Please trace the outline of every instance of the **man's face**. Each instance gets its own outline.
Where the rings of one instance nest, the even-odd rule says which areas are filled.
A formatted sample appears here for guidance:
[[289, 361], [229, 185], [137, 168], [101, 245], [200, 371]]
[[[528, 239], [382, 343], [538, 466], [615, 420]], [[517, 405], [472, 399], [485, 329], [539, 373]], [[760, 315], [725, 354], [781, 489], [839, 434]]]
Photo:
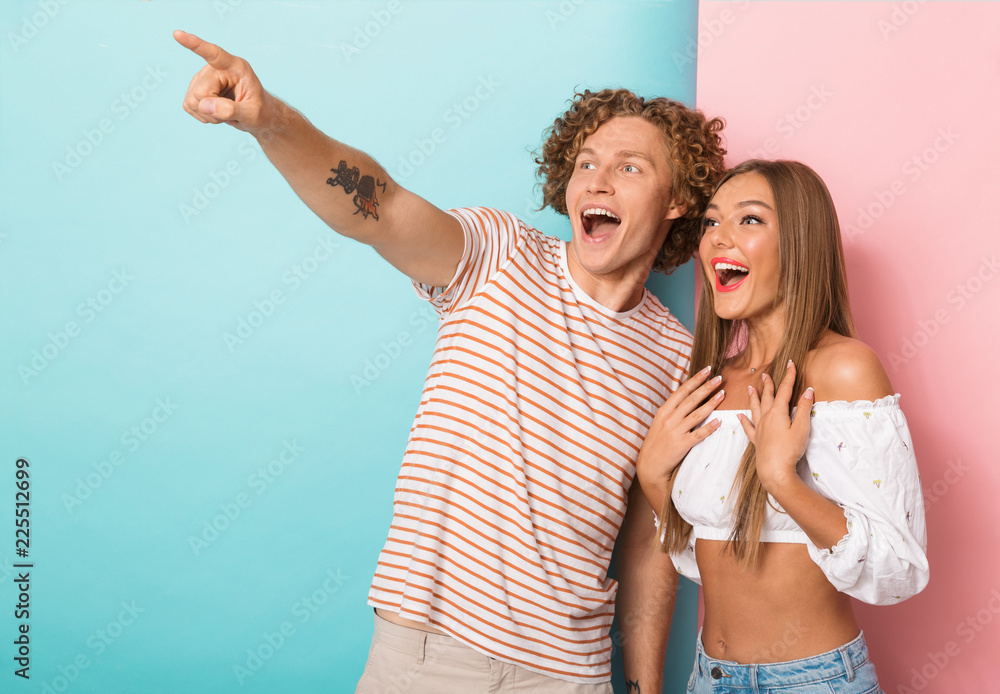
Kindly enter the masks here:
[[659, 128], [639, 117], [615, 117], [605, 123], [586, 139], [577, 157], [574, 170], [567, 187], [566, 202], [573, 233], [569, 256], [570, 268], [574, 279], [586, 291], [595, 297], [588, 285], [629, 281], [643, 283], [674, 219], [684, 212], [681, 206], [671, 207], [671, 169], [668, 152]]

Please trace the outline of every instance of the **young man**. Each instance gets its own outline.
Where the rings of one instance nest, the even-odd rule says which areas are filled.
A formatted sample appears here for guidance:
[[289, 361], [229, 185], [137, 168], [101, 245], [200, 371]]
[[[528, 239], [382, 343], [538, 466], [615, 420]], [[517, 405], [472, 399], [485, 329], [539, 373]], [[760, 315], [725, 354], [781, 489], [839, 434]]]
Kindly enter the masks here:
[[[397, 483], [392, 523], [368, 597], [377, 614], [372, 650], [357, 692], [384, 692], [406, 680], [410, 692], [491, 691], [610, 692], [610, 629], [617, 591], [628, 690], [659, 692], [677, 576], [667, 555], [651, 551], [654, 531], [650, 507], [633, 479], [635, 458], [655, 413], [686, 375], [690, 335], [643, 286], [652, 267], [668, 271], [689, 258], [700, 236], [698, 219], [723, 166], [719, 123], [664, 98], [645, 101], [624, 90], [585, 92], [555, 124], [539, 160], [546, 204], [569, 216], [574, 236], [568, 244], [541, 234], [505, 212], [482, 208], [442, 211], [395, 183], [375, 160], [318, 132], [304, 117], [265, 91], [246, 62], [192, 35], [176, 32], [174, 38], [208, 62], [191, 82], [183, 108], [203, 123], [228, 123], [257, 137], [265, 153], [311, 210], [339, 233], [370, 245], [410, 279], [441, 316], [437, 344]], [[606, 575], [617, 537], [620, 551], [617, 582]]]

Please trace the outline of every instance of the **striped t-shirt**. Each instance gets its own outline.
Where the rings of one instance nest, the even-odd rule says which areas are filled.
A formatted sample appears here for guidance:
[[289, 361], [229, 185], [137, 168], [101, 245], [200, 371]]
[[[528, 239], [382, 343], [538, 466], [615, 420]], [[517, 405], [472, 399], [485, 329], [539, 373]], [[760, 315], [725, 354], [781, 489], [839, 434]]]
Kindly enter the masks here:
[[418, 293], [432, 301], [441, 318], [435, 350], [396, 486], [392, 522], [369, 593], [369, 604], [434, 627], [495, 658], [569, 681], [595, 683], [610, 679], [610, 628], [617, 585], [607, 574], [614, 543], [624, 515], [638, 450], [658, 407], [683, 379], [689, 360], [691, 335], [647, 289], [636, 308], [619, 314], [597, 304], [578, 287], [568, 272], [565, 242], [544, 235], [505, 212], [480, 208], [451, 211], [465, 229], [465, 249], [455, 276], [445, 289], [417, 285]]

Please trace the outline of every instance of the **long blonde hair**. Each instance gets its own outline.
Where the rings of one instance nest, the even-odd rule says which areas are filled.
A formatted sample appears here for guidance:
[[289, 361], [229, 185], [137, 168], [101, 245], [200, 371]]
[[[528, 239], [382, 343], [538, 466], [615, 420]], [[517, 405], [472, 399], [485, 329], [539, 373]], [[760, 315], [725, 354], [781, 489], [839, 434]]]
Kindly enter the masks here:
[[[791, 403], [796, 403], [803, 389], [805, 357], [827, 329], [845, 336], [855, 336], [849, 300], [840, 230], [834, 203], [822, 179], [809, 166], [793, 161], [749, 160], [729, 171], [716, 186], [715, 193], [730, 179], [746, 173], [758, 173], [768, 182], [774, 199], [779, 228], [779, 287], [775, 304], [785, 304], [786, 327], [773, 361], [762, 369], [778, 387], [786, 372], [784, 365], [791, 359], [797, 367]], [[728, 548], [746, 569], [755, 565], [759, 556], [761, 533], [769, 500], [756, 474], [756, 450], [752, 444], [747, 444], [732, 488], [739, 491], [735, 501], [733, 530], [728, 541]], [[711, 365], [715, 374], [719, 372], [727, 358], [732, 356], [746, 330], [745, 322], [722, 319], [715, 313], [713, 289], [714, 277], [708, 277], [702, 264], [703, 280], [694, 336], [690, 374]], [[682, 552], [693, 528], [678, 513], [668, 492], [661, 516], [664, 520], [663, 549], [673, 553]]]

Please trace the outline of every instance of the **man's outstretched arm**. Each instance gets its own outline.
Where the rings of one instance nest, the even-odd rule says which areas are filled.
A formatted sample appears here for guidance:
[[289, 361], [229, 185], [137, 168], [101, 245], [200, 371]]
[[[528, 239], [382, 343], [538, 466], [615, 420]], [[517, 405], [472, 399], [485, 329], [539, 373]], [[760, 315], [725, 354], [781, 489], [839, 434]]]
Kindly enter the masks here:
[[264, 90], [248, 62], [181, 30], [173, 33], [176, 40], [207, 62], [191, 81], [184, 102], [184, 110], [204, 123], [226, 123], [254, 135], [268, 158], [308, 207], [338, 233], [369, 245], [411, 279], [434, 286], [445, 286], [454, 274], [463, 251], [463, 233], [457, 220], [423, 199], [398, 185], [377, 162], [366, 154], [324, 135], [297, 111]]
[[678, 575], [668, 555], [655, 546], [654, 514], [636, 479], [633, 483], [626, 513], [617, 541], [616, 574], [619, 583], [616, 610], [621, 639], [627, 694], [658, 694], [662, 689], [663, 668], [677, 589]]

